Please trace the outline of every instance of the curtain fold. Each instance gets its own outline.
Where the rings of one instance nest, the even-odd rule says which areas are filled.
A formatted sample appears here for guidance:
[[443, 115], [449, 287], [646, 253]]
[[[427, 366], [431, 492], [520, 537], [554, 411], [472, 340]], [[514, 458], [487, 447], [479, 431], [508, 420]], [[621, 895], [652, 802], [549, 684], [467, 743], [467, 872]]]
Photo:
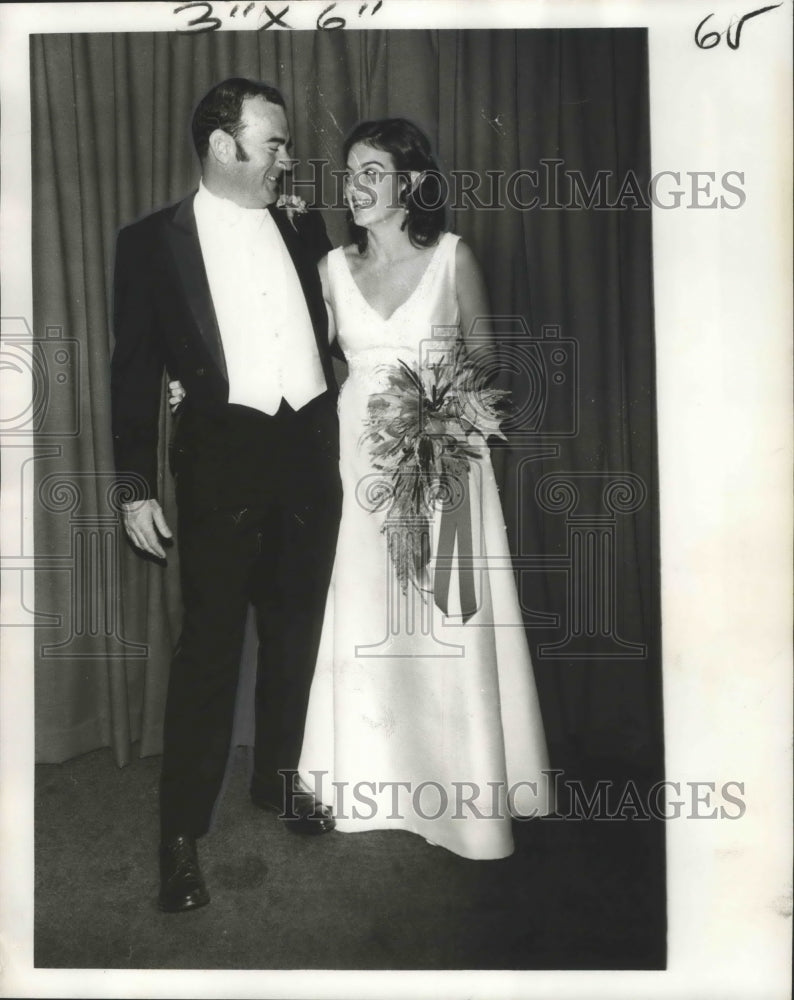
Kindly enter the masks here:
[[[470, 244], [485, 270], [493, 312], [531, 332], [505, 341], [505, 380], [527, 411], [494, 455], [554, 764], [574, 773], [662, 774], [662, 729], [650, 211], [568, 208], [571, 170], [591, 186], [599, 171], [609, 171], [612, 194], [630, 171], [646, 186], [649, 174], [647, 49], [644, 30], [223, 32], [205, 34], [43, 35], [32, 37], [34, 335], [54, 341], [53, 327], [79, 354], [75, 392], [52, 395], [35, 465], [37, 549], [54, 567], [36, 574], [36, 610], [60, 616], [61, 623], [38, 628], [36, 679], [37, 759], [56, 762], [101, 746], [111, 746], [119, 765], [129, 761], [135, 741], [141, 755], [158, 754], [170, 653], [178, 633], [180, 605], [176, 549], [164, 568], [131, 552], [114, 517], [109, 403], [110, 311], [115, 234], [122, 225], [193, 190], [199, 176], [188, 132], [192, 106], [215, 81], [231, 75], [267, 79], [285, 93], [299, 166], [295, 189], [335, 201], [343, 135], [361, 118], [403, 114], [428, 132], [456, 196], [448, 224]], [[335, 245], [347, 239], [344, 210], [325, 208], [328, 231]], [[173, 488], [162, 455], [161, 492], [166, 520], [175, 528]], [[320, 189], [311, 188], [309, 160], [326, 160]], [[163, 405], [160, 438], [167, 441], [170, 416]], [[548, 207], [521, 210], [536, 194]], [[493, 185], [500, 189], [501, 207], [490, 205]], [[505, 204], [510, 176], [514, 205]], [[79, 420], [79, 434], [64, 433]]]

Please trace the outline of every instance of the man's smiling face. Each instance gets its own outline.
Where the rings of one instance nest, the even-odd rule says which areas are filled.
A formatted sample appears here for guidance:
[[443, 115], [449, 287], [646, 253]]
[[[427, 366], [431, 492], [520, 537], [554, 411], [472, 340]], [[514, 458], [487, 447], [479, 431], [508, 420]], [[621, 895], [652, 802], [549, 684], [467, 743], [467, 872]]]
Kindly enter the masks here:
[[244, 99], [241, 117], [243, 127], [236, 139], [237, 159], [229, 165], [229, 179], [233, 185], [236, 203], [247, 208], [263, 208], [277, 201], [282, 173], [291, 168], [287, 150], [291, 140], [284, 107], [268, 102], [264, 97], [258, 96]]

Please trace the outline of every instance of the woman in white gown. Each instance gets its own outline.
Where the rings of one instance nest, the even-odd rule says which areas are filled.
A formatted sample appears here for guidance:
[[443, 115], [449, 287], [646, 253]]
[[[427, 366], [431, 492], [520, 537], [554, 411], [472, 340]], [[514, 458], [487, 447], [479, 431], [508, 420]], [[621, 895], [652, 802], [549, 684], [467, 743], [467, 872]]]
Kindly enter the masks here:
[[[358, 242], [331, 252], [320, 265], [331, 324], [350, 368], [339, 399], [340, 464], [344, 501], [334, 570], [307, 717], [299, 770], [303, 783], [333, 810], [339, 832], [406, 829], [467, 858], [498, 859], [513, 853], [511, 815], [544, 815], [553, 808], [543, 770], [549, 765], [532, 666], [521, 617], [500, 502], [487, 447], [481, 436], [470, 464], [469, 484], [476, 611], [462, 614], [456, 595], [461, 591], [456, 547], [445, 602], [434, 602], [432, 588], [401, 587], [388, 550], [388, 505], [376, 506], [386, 477], [374, 466], [367, 435], [370, 397], [384, 389], [387, 369], [401, 361], [414, 367], [438, 358], [438, 349], [454, 334], [468, 335], [474, 318], [489, 316], [481, 271], [468, 247], [455, 235], [442, 231], [443, 207], [438, 203], [437, 176], [425, 135], [403, 118], [361, 123], [346, 141], [347, 195]], [[432, 581], [437, 564], [438, 515], [431, 528], [431, 557], [426, 578]]]

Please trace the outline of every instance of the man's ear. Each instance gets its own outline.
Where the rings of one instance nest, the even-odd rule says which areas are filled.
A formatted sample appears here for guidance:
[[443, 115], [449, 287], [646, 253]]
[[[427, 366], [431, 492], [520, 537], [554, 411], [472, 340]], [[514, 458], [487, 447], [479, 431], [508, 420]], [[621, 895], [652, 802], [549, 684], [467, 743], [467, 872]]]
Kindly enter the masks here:
[[209, 154], [218, 162], [225, 165], [232, 161], [235, 157], [236, 153], [236, 148], [234, 140], [229, 134], [220, 129], [215, 129], [211, 134], [209, 138]]

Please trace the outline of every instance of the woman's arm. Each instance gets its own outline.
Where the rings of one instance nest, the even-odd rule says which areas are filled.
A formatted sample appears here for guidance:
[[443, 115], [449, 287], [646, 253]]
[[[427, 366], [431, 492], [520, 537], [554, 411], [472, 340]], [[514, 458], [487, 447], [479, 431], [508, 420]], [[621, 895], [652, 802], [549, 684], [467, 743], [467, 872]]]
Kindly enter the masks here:
[[335, 319], [330, 298], [330, 289], [328, 275], [328, 256], [326, 255], [319, 261], [318, 266], [322, 287], [322, 291], [328, 316], [328, 337], [329, 343], [333, 343], [336, 337], [336, 330]]
[[[464, 341], [469, 347], [488, 356], [494, 346], [488, 295], [481, 269], [472, 251], [463, 241], [459, 239], [456, 249], [456, 283], [462, 335]], [[476, 320], [480, 320], [476, 326], [476, 341], [471, 341], [472, 329]]]

